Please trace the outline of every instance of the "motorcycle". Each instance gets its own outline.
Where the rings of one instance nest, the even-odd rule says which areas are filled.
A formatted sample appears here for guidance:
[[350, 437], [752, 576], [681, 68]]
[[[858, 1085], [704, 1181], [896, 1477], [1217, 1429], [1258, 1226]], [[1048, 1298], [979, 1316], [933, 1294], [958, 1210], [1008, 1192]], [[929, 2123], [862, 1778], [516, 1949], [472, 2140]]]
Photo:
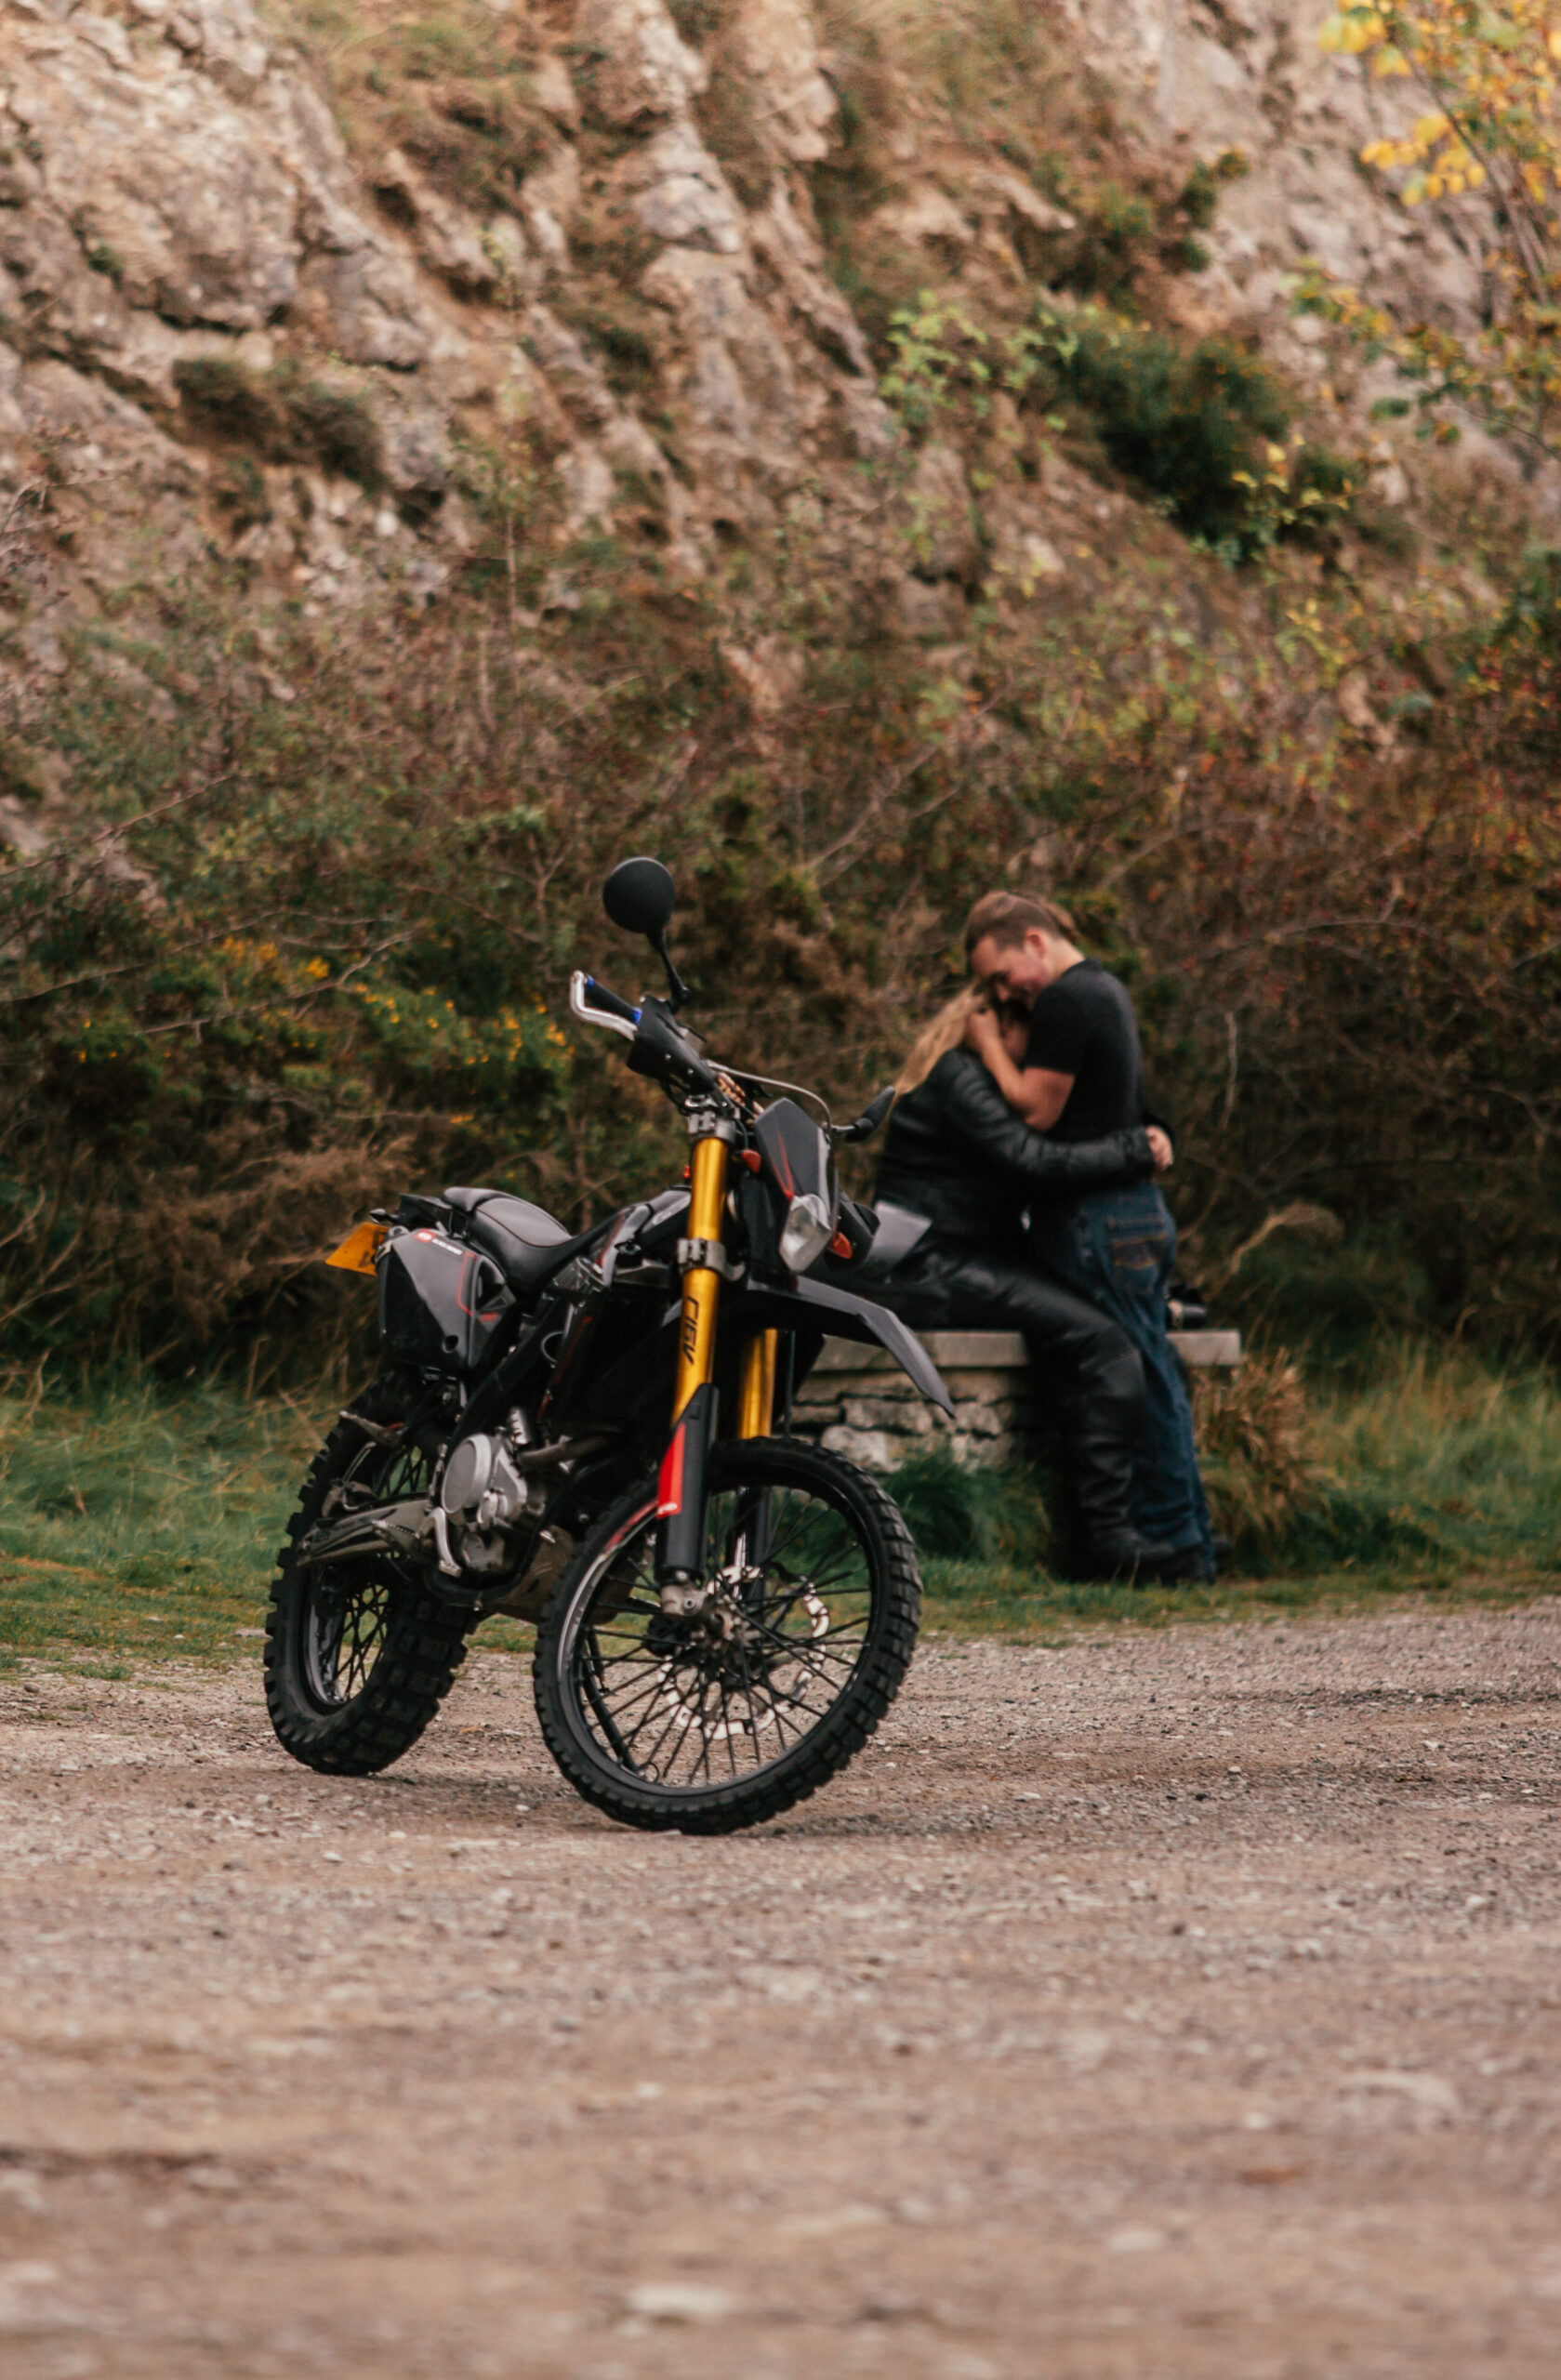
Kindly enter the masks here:
[[893, 1104], [884, 1091], [850, 1125], [835, 1127], [818, 1096], [711, 1058], [680, 1014], [689, 998], [666, 940], [676, 888], [661, 864], [641, 856], [615, 866], [602, 889], [610, 919], [647, 937], [665, 972], [668, 993], [631, 1003], [577, 971], [568, 998], [575, 1021], [623, 1038], [629, 1068], [663, 1087], [690, 1141], [686, 1185], [629, 1205], [575, 1236], [536, 1204], [493, 1188], [454, 1187], [377, 1211], [327, 1261], [377, 1277], [382, 1366], [372, 1386], [342, 1413], [307, 1476], [272, 1584], [264, 1655], [268, 1707], [279, 1741], [297, 1761], [330, 1774], [370, 1774], [405, 1753], [436, 1714], [477, 1625], [497, 1611], [536, 1621], [533, 1692], [549, 1752], [584, 1799], [629, 1826], [711, 1833], [739, 1830], [788, 1809], [842, 1769], [874, 1732], [904, 1680], [915, 1642], [921, 1588], [909, 1532], [882, 1485], [839, 1456], [789, 1435], [791, 1400], [830, 1334], [885, 1346], [923, 1395], [951, 1415], [946, 1389], [919, 1342], [893, 1313], [844, 1284], [873, 1254], [879, 1219], [840, 1190], [833, 1150], [872, 1137]]

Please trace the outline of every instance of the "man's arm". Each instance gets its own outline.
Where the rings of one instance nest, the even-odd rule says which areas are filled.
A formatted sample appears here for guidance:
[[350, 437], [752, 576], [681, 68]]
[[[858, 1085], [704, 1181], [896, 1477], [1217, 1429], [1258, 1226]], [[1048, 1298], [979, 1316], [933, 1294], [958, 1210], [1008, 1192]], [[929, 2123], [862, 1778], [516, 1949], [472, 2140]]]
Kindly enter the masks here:
[[1059, 1119], [1073, 1088], [1075, 1076], [1039, 1068], [1019, 1068], [1007, 1053], [997, 1016], [989, 1011], [978, 1011], [968, 1021], [966, 1041], [977, 1051], [1006, 1101], [1028, 1126], [1038, 1131], [1046, 1131]]

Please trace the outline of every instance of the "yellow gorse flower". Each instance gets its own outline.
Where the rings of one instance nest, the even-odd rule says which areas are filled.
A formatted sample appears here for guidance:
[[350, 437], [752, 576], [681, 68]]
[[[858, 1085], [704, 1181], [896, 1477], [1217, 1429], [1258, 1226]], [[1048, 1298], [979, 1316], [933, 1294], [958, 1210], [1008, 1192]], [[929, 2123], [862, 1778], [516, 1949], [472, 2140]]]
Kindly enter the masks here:
[[1446, 443], [1457, 439], [1460, 411], [1499, 438], [1519, 438], [1532, 451], [1561, 460], [1561, 6], [1551, 0], [1380, 0], [1377, 5], [1340, 8], [1321, 29], [1323, 48], [1367, 62], [1373, 73], [1409, 75], [1425, 97], [1416, 115], [1362, 147], [1361, 163], [1387, 178], [1404, 206], [1483, 199], [1467, 230], [1481, 248], [1497, 299], [1480, 327], [1462, 333], [1426, 322], [1406, 327], [1388, 306], [1369, 306], [1313, 266], [1302, 289], [1303, 309], [1321, 313], [1395, 364], [1401, 379], [1420, 385], [1418, 434]]

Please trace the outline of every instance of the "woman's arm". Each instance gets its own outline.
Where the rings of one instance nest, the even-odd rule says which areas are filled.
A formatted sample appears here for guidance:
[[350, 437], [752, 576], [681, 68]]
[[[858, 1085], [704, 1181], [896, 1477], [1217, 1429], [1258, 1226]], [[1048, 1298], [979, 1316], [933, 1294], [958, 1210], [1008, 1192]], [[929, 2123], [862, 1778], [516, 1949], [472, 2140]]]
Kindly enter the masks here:
[[929, 1081], [937, 1093], [947, 1127], [989, 1166], [1035, 1188], [1055, 1190], [1108, 1187], [1144, 1178], [1155, 1170], [1155, 1157], [1146, 1128], [1131, 1128], [1095, 1141], [1071, 1144], [1050, 1142], [1026, 1127], [1009, 1106], [988, 1071], [968, 1052], [957, 1052], [940, 1063]]

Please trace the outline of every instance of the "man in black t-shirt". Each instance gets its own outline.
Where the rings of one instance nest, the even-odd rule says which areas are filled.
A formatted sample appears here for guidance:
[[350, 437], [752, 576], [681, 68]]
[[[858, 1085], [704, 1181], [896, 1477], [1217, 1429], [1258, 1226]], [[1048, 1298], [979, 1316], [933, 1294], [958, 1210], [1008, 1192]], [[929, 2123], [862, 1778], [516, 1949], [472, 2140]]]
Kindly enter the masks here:
[[[999, 1019], [987, 1011], [972, 1018], [968, 1036], [1012, 1106], [1034, 1128], [1071, 1143], [1144, 1123], [1143, 1070], [1137, 1023], [1130, 996], [1118, 979], [1078, 949], [1067, 913], [1031, 896], [995, 892], [976, 904], [966, 925], [966, 950], [973, 972], [998, 998], [1027, 1007], [1031, 1023], [1022, 1066], [1004, 1050]], [[1147, 1181], [1120, 1190], [1092, 1192], [1036, 1210], [1031, 1236], [1038, 1262], [1118, 1322], [1141, 1355], [1148, 1414], [1133, 1460], [1132, 1518], [1140, 1536], [1171, 1549], [1172, 1575], [1212, 1576], [1214, 1549], [1184, 1382], [1167, 1337], [1166, 1297], [1177, 1247], [1174, 1223], [1157, 1185]]]
[[1074, 1143], [1144, 1122], [1142, 1063], [1137, 1025], [1130, 997], [1119, 981], [1076, 946], [1065, 913], [1028, 896], [996, 894], [976, 905], [966, 933], [971, 969], [998, 999], [1017, 1002], [1030, 1011], [1029, 1040], [1022, 1068], [1008, 1056], [997, 1015], [978, 1012], [968, 1037], [1011, 1104], [1032, 1127]]

